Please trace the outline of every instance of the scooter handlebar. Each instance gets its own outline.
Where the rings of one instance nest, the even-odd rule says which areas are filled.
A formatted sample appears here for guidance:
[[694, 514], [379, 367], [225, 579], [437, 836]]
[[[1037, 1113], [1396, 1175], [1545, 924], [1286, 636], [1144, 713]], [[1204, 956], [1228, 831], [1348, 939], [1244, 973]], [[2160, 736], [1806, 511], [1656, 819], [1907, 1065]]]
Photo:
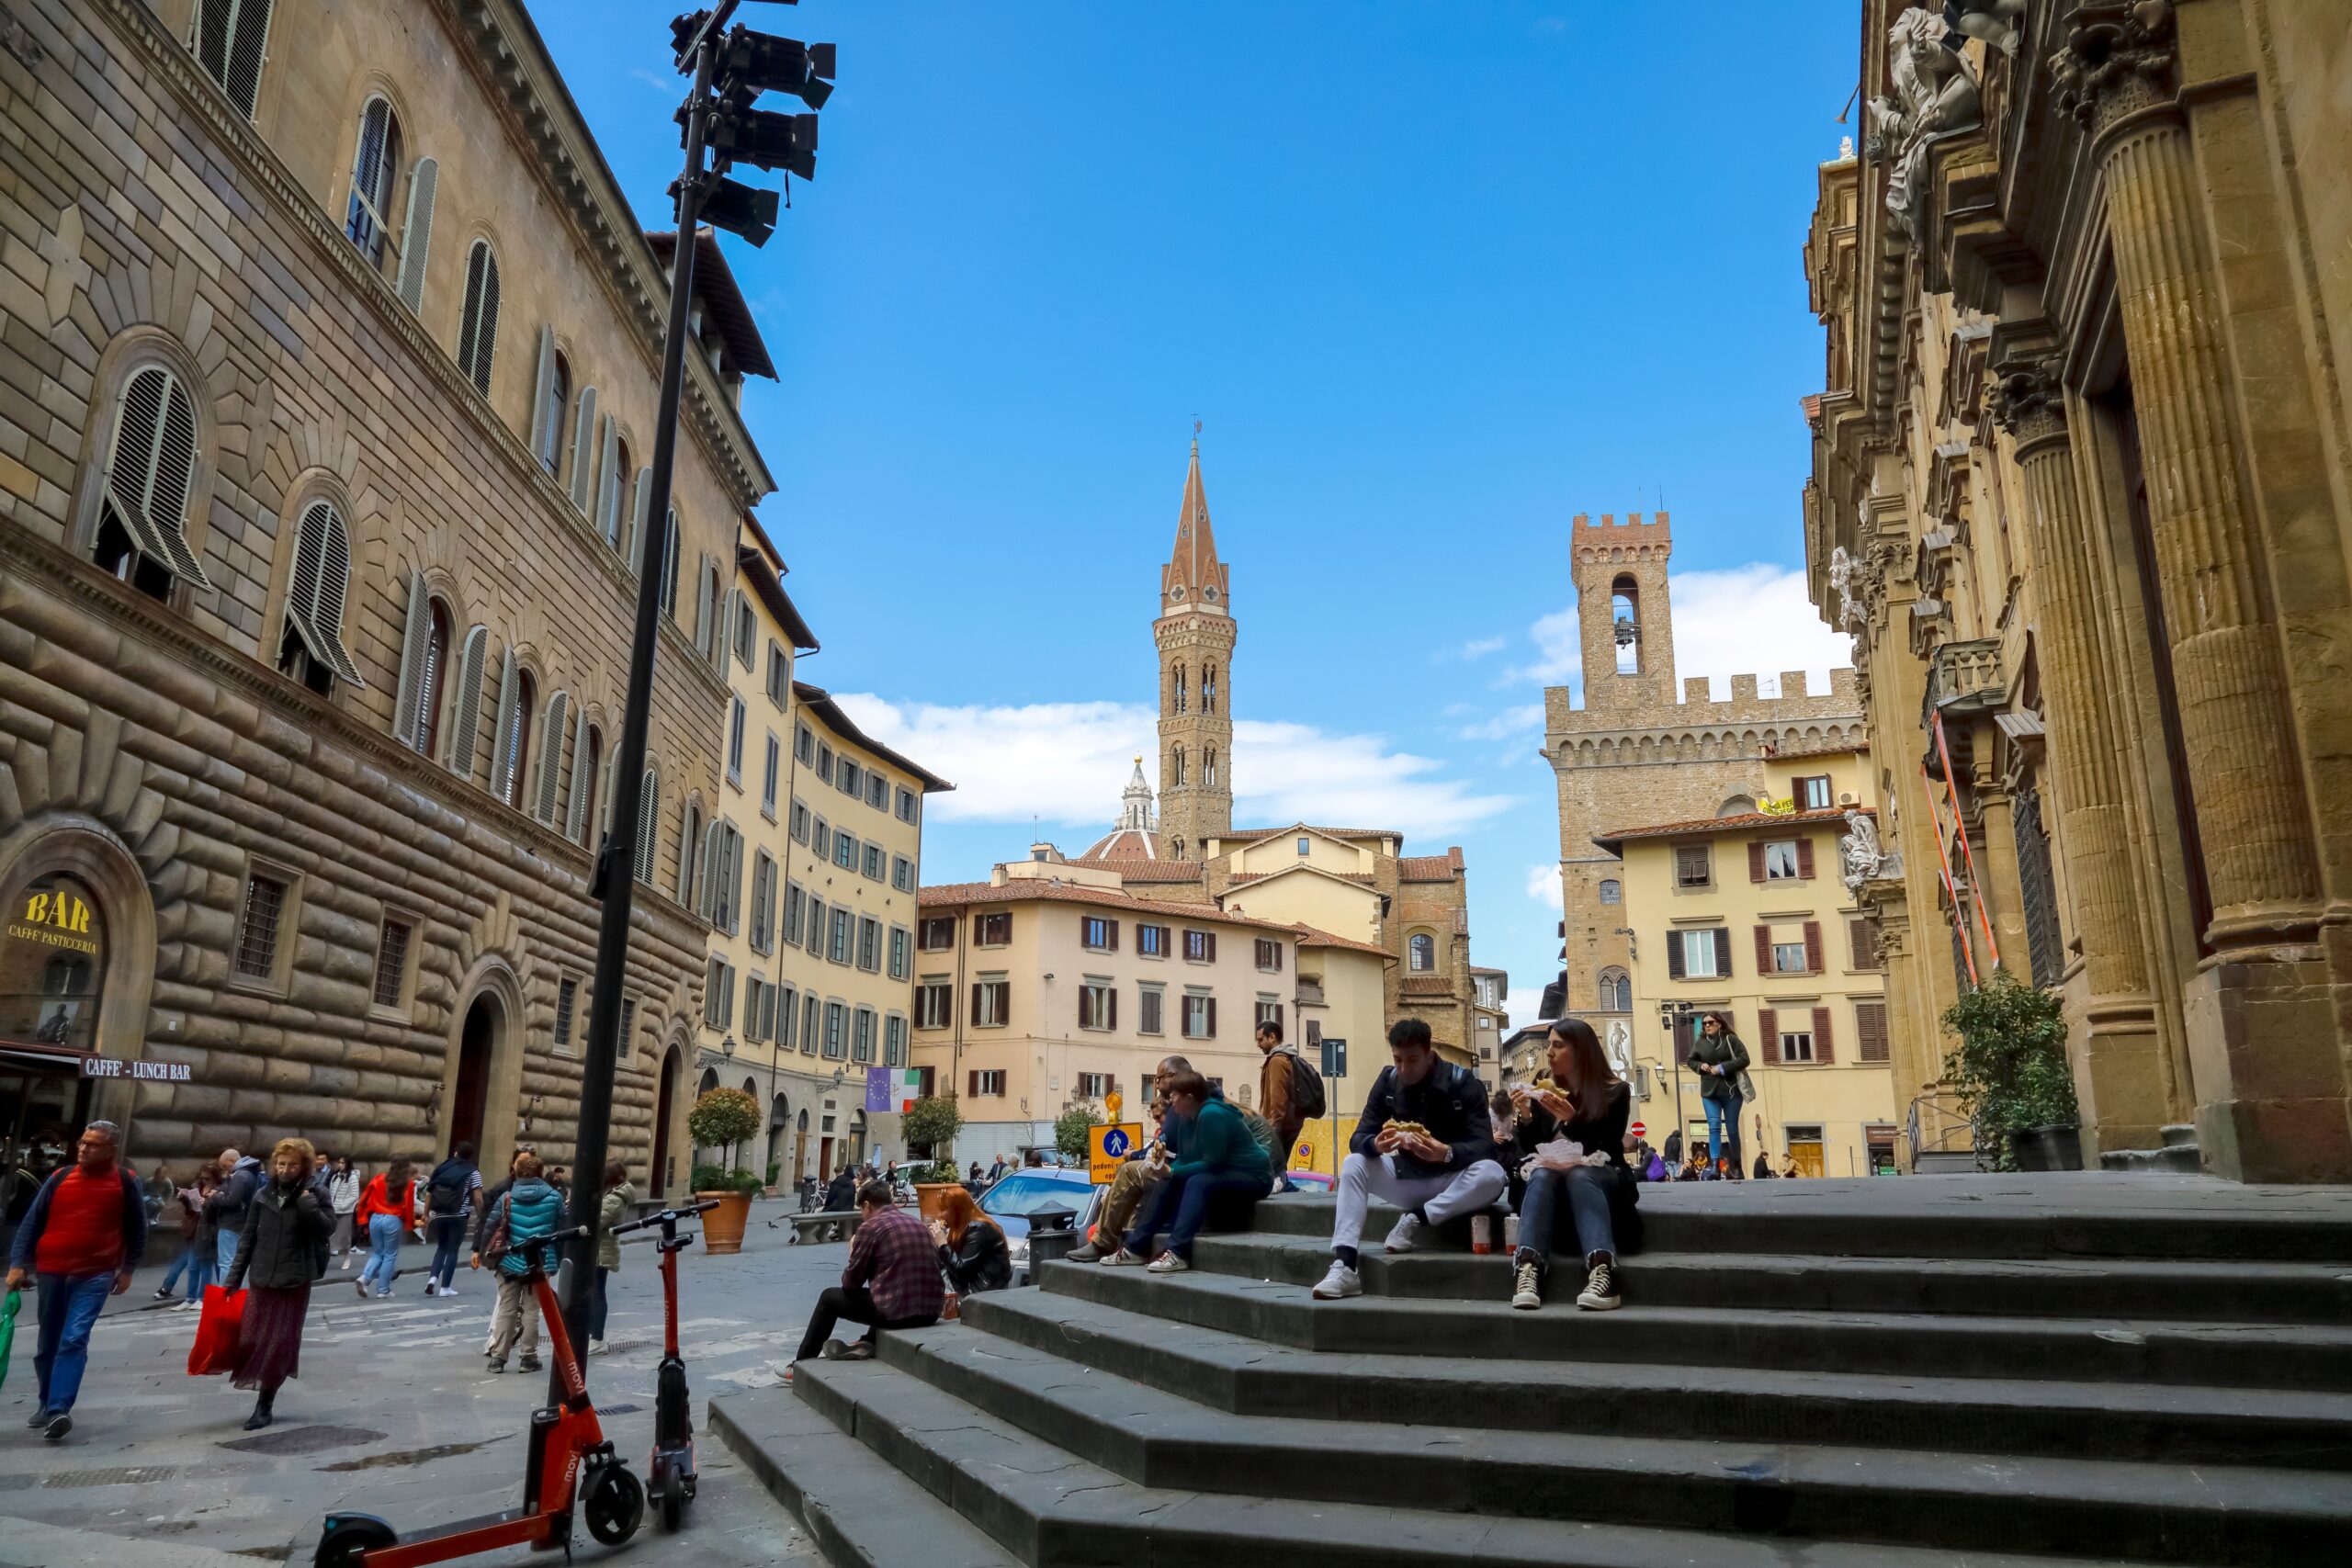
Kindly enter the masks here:
[[698, 1201], [685, 1205], [670, 1207], [614, 1226], [609, 1233], [616, 1235], [686, 1219], [718, 1206], [718, 1199]]

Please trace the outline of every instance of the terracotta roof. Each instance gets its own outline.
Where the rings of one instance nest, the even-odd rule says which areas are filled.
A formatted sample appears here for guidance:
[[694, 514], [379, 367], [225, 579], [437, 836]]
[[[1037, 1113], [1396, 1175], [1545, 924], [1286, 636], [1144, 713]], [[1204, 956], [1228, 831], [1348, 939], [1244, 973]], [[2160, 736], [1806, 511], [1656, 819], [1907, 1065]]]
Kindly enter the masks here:
[[1400, 995], [1416, 996], [1451, 996], [1453, 992], [1453, 981], [1443, 976], [1408, 976], [1399, 982]]
[[926, 794], [955, 790], [955, 785], [864, 733], [824, 689], [795, 680], [793, 687], [794, 698], [818, 716], [837, 736], [850, 740], [915, 776], [922, 784]]
[[[710, 227], [696, 227], [693, 292], [707, 305], [737, 367], [744, 374], [773, 379], [779, 378], [746, 302]], [[674, 231], [647, 233], [645, 238], [666, 268], [676, 247], [677, 235]]]
[[1202, 862], [1160, 860], [1157, 861], [1121, 861], [1086, 863], [1100, 863], [1119, 873], [1124, 881], [1148, 883], [1202, 883]]
[[1167, 842], [1162, 835], [1130, 828], [1118, 829], [1100, 840], [1076, 859], [1085, 863], [1150, 861], [1155, 862], [1166, 859]]
[[1774, 750], [1767, 749], [1763, 755], [1767, 761], [1784, 761], [1868, 752], [1871, 749], [1871, 743], [1866, 738], [1849, 742], [1799, 749]]
[[1462, 850], [1457, 846], [1450, 848], [1445, 855], [1401, 857], [1398, 863], [1400, 879], [1409, 881], [1449, 881], [1464, 872], [1464, 863]]
[[1252, 843], [1303, 830], [1340, 839], [1388, 838], [1402, 840], [1403, 835], [1396, 829], [1339, 828], [1296, 823], [1272, 828], [1261, 827], [1238, 829], [1204, 836], [1221, 839], [1246, 840]]
[[1395, 954], [1382, 946], [1339, 936], [1302, 923], [1292, 928], [1297, 932], [1300, 947], [1329, 948], [1357, 952], [1377, 955], [1391, 963], [1396, 962]]
[[1038, 901], [1093, 905], [1183, 921], [1235, 925], [1295, 936], [1295, 928], [1280, 922], [1229, 913], [1213, 905], [1143, 898], [1123, 891], [1023, 876], [1001, 886], [988, 881], [921, 887], [918, 897], [919, 908], [957, 908]]
[[1592, 841], [1602, 848], [1614, 850], [1619, 841], [1634, 839], [1695, 835], [1764, 828], [1842, 822], [1849, 810], [1860, 811], [1864, 816], [1875, 816], [1872, 807], [1833, 807], [1789, 814], [1747, 813], [1726, 817], [1633, 828], [1594, 835]]
[[1823, 394], [1809, 394], [1801, 397], [1800, 400], [1804, 418], [1809, 423], [1817, 423], [1820, 416]]

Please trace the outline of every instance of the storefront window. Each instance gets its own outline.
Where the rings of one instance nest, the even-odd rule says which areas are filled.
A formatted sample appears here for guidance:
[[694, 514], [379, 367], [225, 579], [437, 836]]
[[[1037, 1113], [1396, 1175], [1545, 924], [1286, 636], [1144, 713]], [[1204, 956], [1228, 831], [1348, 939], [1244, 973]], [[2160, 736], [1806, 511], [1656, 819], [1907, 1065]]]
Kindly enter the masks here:
[[0, 934], [0, 1041], [88, 1051], [95, 1049], [96, 1023], [107, 956], [107, 934], [103, 918], [87, 887], [71, 876], [53, 874], [38, 879], [7, 901], [7, 923]]

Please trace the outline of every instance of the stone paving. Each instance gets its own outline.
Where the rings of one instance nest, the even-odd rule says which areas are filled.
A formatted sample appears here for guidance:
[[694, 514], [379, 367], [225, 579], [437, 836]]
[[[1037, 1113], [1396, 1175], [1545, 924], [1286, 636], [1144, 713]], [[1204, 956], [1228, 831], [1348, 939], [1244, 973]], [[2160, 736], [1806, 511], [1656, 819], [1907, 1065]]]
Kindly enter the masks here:
[[[242, 1430], [252, 1399], [220, 1378], [191, 1379], [184, 1369], [197, 1318], [151, 1303], [162, 1269], [147, 1268], [99, 1324], [72, 1436], [54, 1447], [24, 1427], [34, 1402], [32, 1303], [28, 1298], [0, 1405], [0, 1568], [253, 1568], [254, 1563], [310, 1563], [324, 1513], [338, 1506], [379, 1514], [404, 1531], [492, 1512], [519, 1502], [527, 1412], [545, 1398], [545, 1375], [488, 1375], [481, 1352], [494, 1291], [486, 1275], [461, 1271], [456, 1299], [425, 1298], [422, 1290], [425, 1249], [409, 1247], [393, 1299], [359, 1301], [346, 1273], [334, 1269], [314, 1292], [300, 1377], [279, 1394], [277, 1424], [259, 1435]], [[715, 1259], [694, 1247], [682, 1258], [682, 1337], [696, 1401], [701, 1490], [680, 1536], [665, 1537], [650, 1517], [631, 1543], [609, 1551], [578, 1528], [574, 1550], [583, 1561], [642, 1561], [689, 1568], [822, 1562], [797, 1523], [702, 1427], [706, 1393], [775, 1385], [773, 1363], [789, 1356], [819, 1291], [838, 1280], [847, 1246], [787, 1247], [782, 1202], [755, 1203], [742, 1254]], [[609, 1354], [589, 1362], [589, 1383], [606, 1413], [605, 1430], [641, 1480], [651, 1436], [654, 1369], [662, 1351], [662, 1298], [650, 1247], [628, 1245], [613, 1291]], [[475, 1561], [517, 1563], [549, 1560], [517, 1547]]]

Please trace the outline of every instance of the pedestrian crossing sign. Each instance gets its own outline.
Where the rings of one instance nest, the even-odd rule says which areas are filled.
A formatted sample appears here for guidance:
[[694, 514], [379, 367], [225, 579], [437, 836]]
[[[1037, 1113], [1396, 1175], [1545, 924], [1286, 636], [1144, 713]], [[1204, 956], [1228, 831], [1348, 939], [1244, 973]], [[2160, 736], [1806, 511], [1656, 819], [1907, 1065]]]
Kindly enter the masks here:
[[1120, 1165], [1136, 1155], [1141, 1146], [1143, 1129], [1140, 1123], [1105, 1123], [1090, 1128], [1090, 1179], [1094, 1185], [1107, 1184], [1113, 1180]]

